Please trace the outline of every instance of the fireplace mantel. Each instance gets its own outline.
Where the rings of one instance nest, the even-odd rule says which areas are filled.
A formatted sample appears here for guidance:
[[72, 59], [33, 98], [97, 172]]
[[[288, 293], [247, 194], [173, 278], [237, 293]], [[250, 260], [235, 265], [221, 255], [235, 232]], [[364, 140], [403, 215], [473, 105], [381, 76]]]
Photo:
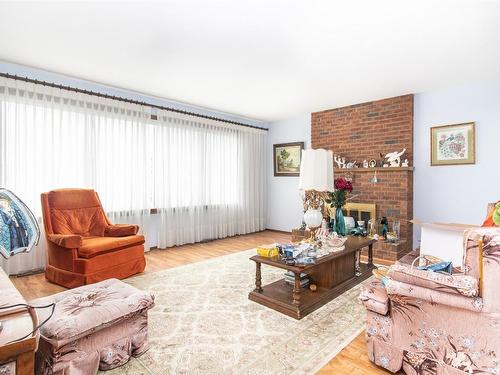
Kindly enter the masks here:
[[372, 168], [334, 168], [334, 172], [337, 173], [343, 172], [345, 173], [350, 172], [354, 173], [371, 172], [400, 172], [405, 171], [412, 172], [414, 171], [414, 167], [376, 167]]

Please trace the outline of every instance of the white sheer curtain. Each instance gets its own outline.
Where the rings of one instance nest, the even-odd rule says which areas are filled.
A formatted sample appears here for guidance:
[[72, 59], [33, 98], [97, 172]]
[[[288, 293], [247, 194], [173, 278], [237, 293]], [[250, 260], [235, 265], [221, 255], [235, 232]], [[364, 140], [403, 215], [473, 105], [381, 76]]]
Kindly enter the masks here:
[[[40, 193], [56, 188], [71, 187], [93, 188], [98, 192], [111, 220], [118, 223], [129, 222], [139, 224], [147, 239], [146, 248], [154, 246], [164, 247], [251, 232], [264, 229], [265, 131], [229, 125], [222, 122], [157, 110], [157, 120], [151, 120], [151, 108], [4, 78], [0, 78], [0, 186], [12, 190], [31, 208], [37, 217], [41, 216]], [[2, 263], [3, 269], [12, 274], [45, 267], [45, 240], [43, 235], [41, 242], [30, 254], [22, 254]]]
[[159, 231], [158, 246], [163, 247], [206, 239], [245, 233], [261, 230], [265, 227], [264, 218], [264, 204], [265, 134], [259, 131], [244, 131], [227, 126], [222, 128], [211, 124], [201, 124], [193, 120], [180, 120], [168, 114], [160, 114], [158, 132], [154, 145], [154, 155], [163, 163], [155, 163], [154, 200], [161, 209], [159, 213], [160, 227], [166, 230]]

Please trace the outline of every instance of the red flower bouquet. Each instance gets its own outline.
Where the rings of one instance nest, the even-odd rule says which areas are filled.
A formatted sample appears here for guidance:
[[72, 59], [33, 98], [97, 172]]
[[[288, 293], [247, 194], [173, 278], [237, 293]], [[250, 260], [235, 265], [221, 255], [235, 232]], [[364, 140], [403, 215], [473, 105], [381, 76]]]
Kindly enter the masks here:
[[334, 182], [335, 189], [340, 190], [344, 190], [350, 193], [351, 191], [352, 193], [353, 186], [352, 188], [352, 183], [344, 178], [336, 178]]
[[345, 205], [346, 201], [347, 193], [351, 193], [353, 189], [352, 183], [344, 178], [337, 178], [334, 182], [335, 191], [330, 193], [330, 200], [325, 201], [330, 204], [332, 207], [341, 208]]

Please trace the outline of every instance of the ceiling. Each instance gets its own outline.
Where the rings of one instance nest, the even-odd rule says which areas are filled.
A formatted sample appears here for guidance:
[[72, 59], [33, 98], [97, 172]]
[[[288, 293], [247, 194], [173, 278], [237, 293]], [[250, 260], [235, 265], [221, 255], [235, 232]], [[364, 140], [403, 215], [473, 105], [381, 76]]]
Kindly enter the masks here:
[[0, 2], [0, 59], [113, 86], [268, 121], [273, 121], [305, 113], [392, 96], [500, 79], [500, 2], [476, 0], [248, 0], [172, 0], [168, 1], [103, 1], [81, 2], [72, 1]]

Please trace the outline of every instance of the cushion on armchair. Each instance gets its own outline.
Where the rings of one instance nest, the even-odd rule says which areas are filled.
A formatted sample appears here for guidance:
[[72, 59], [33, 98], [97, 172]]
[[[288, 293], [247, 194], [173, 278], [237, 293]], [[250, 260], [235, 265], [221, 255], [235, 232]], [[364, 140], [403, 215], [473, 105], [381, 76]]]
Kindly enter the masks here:
[[59, 246], [69, 249], [77, 248], [81, 246], [82, 244], [82, 238], [80, 235], [64, 234], [47, 234], [47, 236], [48, 240], [54, 243]]
[[381, 281], [377, 279], [363, 285], [359, 298], [365, 307], [369, 310], [382, 315], [386, 315], [389, 310], [389, 299], [385, 289], [384, 285]]
[[107, 225], [106, 219], [100, 206], [95, 206], [93, 207], [88, 207], [68, 209], [53, 208], [51, 211], [52, 227], [54, 233], [63, 234], [77, 234], [83, 236], [104, 236], [104, 230]]
[[484, 227], [491, 227], [500, 226], [500, 201], [498, 201], [494, 206], [493, 210], [490, 212], [485, 220], [482, 225]]
[[483, 310], [484, 303], [482, 298], [478, 297], [469, 297], [453, 293], [449, 293], [434, 289], [413, 284], [409, 284], [397, 281], [393, 279], [389, 279], [386, 289], [392, 304], [395, 302], [405, 304], [404, 298], [400, 301], [401, 297], [408, 297], [417, 300], [426, 301], [433, 304], [438, 304], [478, 312]]
[[91, 258], [97, 255], [109, 252], [136, 245], [142, 245], [145, 241], [144, 236], [140, 235], [132, 235], [134, 236], [118, 237], [89, 237], [83, 238], [82, 245], [78, 250], [78, 255], [83, 258]]
[[450, 275], [437, 272], [416, 269], [406, 265], [397, 264], [390, 267], [389, 272], [389, 277], [393, 280], [412, 285], [415, 285], [444, 292], [458, 294], [470, 297], [474, 297], [478, 295], [479, 289], [479, 282], [475, 277], [468, 275], [460, 274]]
[[140, 228], [136, 225], [130, 224], [117, 224], [113, 225], [108, 225], [105, 229], [104, 236], [118, 237], [136, 235], [139, 229]]

